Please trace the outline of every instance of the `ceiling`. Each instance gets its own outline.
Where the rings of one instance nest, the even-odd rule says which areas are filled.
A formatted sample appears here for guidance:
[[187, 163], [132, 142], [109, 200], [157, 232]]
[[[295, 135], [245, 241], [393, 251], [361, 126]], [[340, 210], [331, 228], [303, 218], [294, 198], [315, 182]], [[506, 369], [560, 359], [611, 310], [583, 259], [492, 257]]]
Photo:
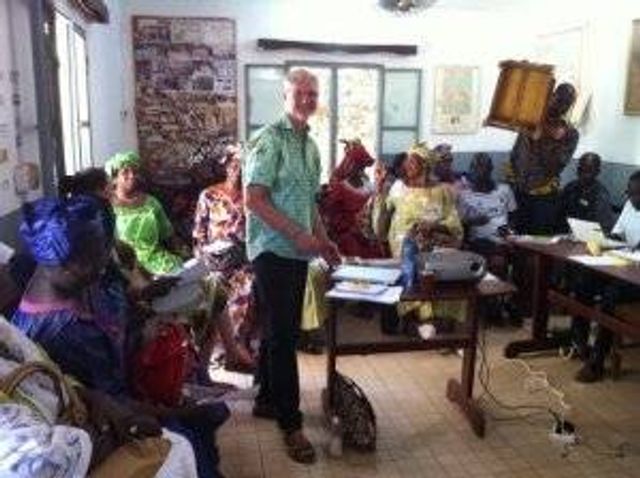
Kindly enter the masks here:
[[543, 10], [545, 5], [551, 6], [557, 3], [557, 0], [438, 0], [436, 7], [441, 8], [447, 8], [463, 10], [489, 11], [495, 11], [512, 12], [526, 10]]

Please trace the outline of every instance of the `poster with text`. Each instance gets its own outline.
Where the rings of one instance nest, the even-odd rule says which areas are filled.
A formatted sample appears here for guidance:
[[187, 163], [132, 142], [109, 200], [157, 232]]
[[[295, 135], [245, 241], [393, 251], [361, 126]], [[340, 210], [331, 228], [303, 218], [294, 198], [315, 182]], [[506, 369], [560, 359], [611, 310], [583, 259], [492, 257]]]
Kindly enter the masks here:
[[477, 132], [480, 126], [480, 75], [479, 68], [474, 66], [438, 66], [435, 73], [434, 110], [432, 130], [436, 134], [472, 134]]

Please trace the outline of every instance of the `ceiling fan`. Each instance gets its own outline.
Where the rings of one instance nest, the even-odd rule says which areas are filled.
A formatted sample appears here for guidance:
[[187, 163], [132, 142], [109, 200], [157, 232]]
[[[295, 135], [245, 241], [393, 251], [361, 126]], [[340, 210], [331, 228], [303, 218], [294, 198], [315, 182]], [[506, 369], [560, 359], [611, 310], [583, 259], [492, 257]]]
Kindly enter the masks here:
[[379, 0], [379, 5], [383, 8], [390, 11], [398, 13], [406, 13], [413, 12], [426, 9], [434, 5], [437, 0]]

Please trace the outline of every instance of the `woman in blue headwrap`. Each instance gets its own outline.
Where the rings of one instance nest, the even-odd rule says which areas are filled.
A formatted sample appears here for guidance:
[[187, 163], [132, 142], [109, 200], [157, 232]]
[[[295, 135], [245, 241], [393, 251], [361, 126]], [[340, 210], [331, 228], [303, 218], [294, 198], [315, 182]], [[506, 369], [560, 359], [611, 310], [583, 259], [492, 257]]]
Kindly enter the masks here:
[[28, 336], [43, 346], [54, 361], [61, 365], [69, 373], [84, 380], [86, 385], [101, 389], [111, 394], [118, 395], [124, 392], [125, 378], [120, 361], [120, 352], [104, 332], [90, 318], [90, 312], [85, 305], [83, 294], [87, 284], [95, 283], [106, 266], [109, 258], [109, 238], [105, 233], [103, 220], [98, 203], [93, 199], [83, 195], [67, 200], [45, 198], [25, 206], [20, 232], [32, 256], [38, 265], [12, 322]]
[[221, 403], [187, 410], [144, 406], [133, 401], [128, 390], [120, 351], [116, 344], [96, 321], [97, 316], [86, 297], [92, 285], [98, 281], [109, 261], [112, 233], [105, 231], [105, 223], [100, 203], [93, 198], [81, 195], [63, 199], [45, 198], [25, 206], [20, 232], [25, 243], [38, 265], [31, 281], [13, 318], [13, 323], [34, 341], [40, 344], [65, 373], [73, 376], [86, 386], [120, 398], [133, 408], [153, 414], [169, 429], [185, 435], [194, 447], [199, 476], [220, 476], [217, 471], [218, 458], [214, 438], [215, 429], [223, 423], [228, 415], [228, 409]]

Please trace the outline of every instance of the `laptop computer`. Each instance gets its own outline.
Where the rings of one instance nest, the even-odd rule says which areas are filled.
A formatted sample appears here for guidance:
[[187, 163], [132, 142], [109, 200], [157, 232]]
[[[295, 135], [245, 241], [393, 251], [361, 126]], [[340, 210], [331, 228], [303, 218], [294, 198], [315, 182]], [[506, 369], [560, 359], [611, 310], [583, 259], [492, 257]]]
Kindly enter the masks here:
[[628, 247], [627, 242], [607, 238], [599, 223], [573, 218], [569, 218], [567, 219], [570, 229], [576, 241], [587, 242], [596, 239], [600, 242], [602, 248], [607, 249], [616, 249]]

